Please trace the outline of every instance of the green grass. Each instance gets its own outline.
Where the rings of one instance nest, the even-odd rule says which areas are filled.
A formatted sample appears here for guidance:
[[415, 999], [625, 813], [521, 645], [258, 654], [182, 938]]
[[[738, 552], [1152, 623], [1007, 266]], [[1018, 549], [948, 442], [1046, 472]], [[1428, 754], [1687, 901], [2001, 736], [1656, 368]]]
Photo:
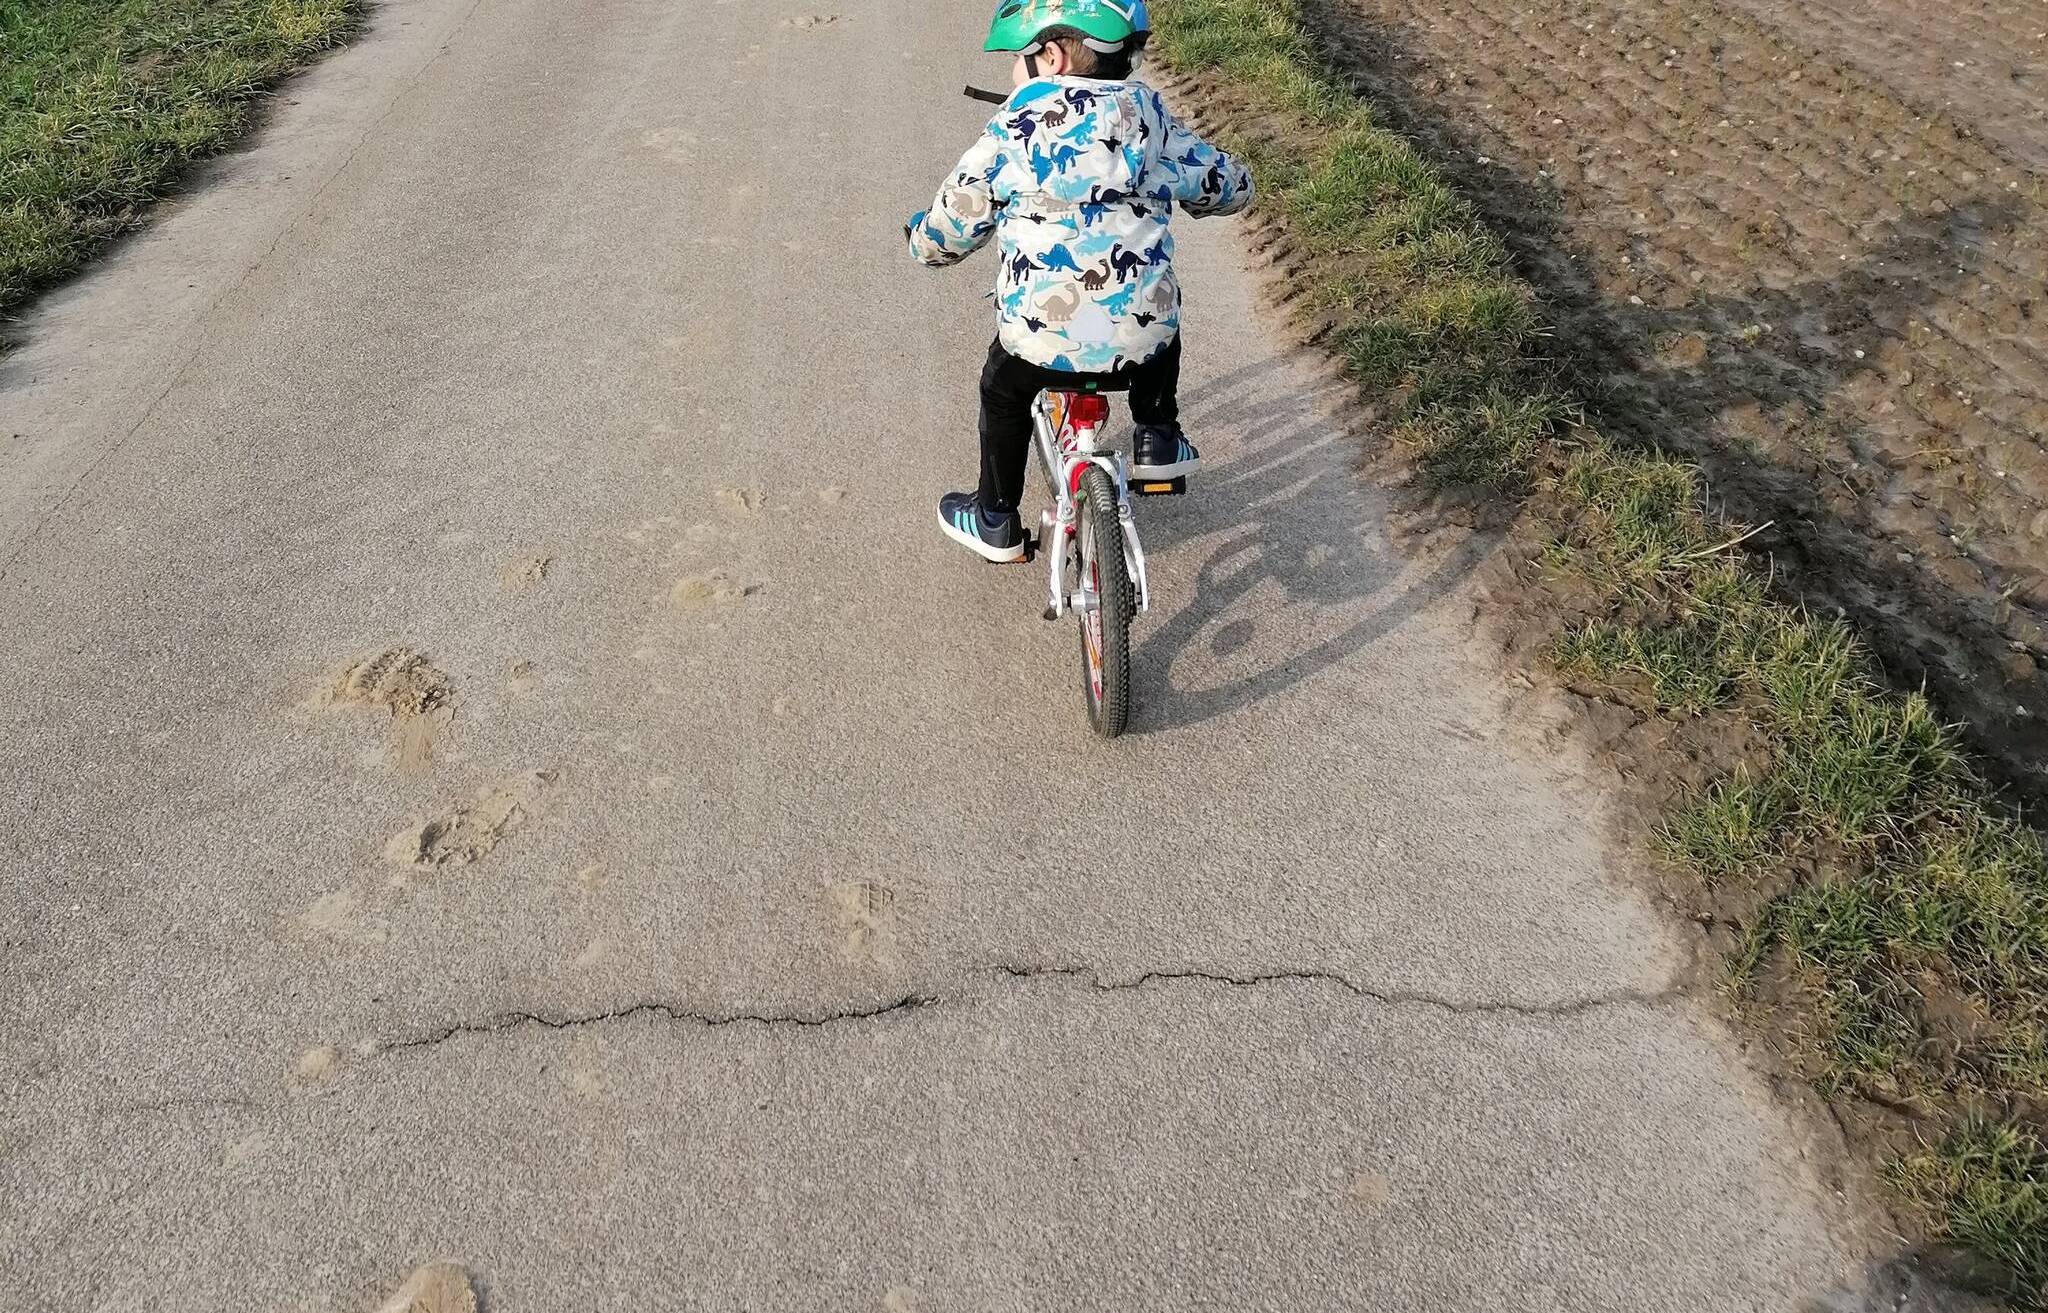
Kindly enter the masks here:
[[2048, 1152], [2036, 1136], [2015, 1126], [1994, 1124], [1972, 1119], [1937, 1149], [1902, 1158], [1889, 1173], [1895, 1185], [1937, 1219], [1936, 1234], [1960, 1245], [1994, 1267], [1996, 1284], [2020, 1307], [2041, 1307], [2048, 1285]]
[[2026, 1110], [2048, 1098], [2048, 870], [2039, 836], [1995, 803], [1923, 696], [1891, 691], [1849, 627], [1781, 600], [1745, 546], [1752, 533], [1711, 513], [1698, 469], [1653, 450], [1624, 449], [1588, 431], [1547, 360], [1540, 307], [1510, 267], [1503, 245], [1433, 167], [1330, 72], [1296, 0], [1154, 0], [1155, 49], [1179, 72], [1227, 81], [1228, 144], [1252, 161], [1265, 214], [1282, 225], [1312, 272], [1308, 310], [1337, 320], [1330, 341], [1403, 448], [1440, 484], [1486, 485], [1525, 502], [1549, 535], [1543, 563], [1594, 599], [1557, 635], [1551, 654], [1567, 677], [1658, 714], [1739, 722], [1747, 764], [1677, 802], [1656, 833], [1660, 851], [1725, 897], [1748, 898], [1744, 936], [1728, 967], [1738, 997], [1770, 1001], [1751, 1010], [1834, 1098], [1872, 1097], [1917, 1109], [1938, 1147], [1893, 1161], [1887, 1177], [1924, 1212], [1930, 1231], [1972, 1251], [2021, 1306], [2048, 1309], [2048, 1166]]
[[1632, 680], [1643, 683], [1649, 701], [1663, 711], [1699, 714], [1725, 703], [1730, 681], [1710, 628], [1698, 625], [1655, 628], [1604, 620], [1588, 620], [1560, 635], [1552, 653], [1560, 669], [1622, 693]]
[[1714, 783], [1671, 816], [1658, 831], [1658, 843], [1665, 853], [1716, 883], [1763, 876], [1781, 860], [1791, 823], [1791, 801], [1779, 780], [1740, 768]]
[[246, 125], [251, 101], [279, 76], [347, 35], [361, 0], [0, 0], [0, 315], [79, 266], [106, 240], [133, 225], [185, 165], [223, 149]]

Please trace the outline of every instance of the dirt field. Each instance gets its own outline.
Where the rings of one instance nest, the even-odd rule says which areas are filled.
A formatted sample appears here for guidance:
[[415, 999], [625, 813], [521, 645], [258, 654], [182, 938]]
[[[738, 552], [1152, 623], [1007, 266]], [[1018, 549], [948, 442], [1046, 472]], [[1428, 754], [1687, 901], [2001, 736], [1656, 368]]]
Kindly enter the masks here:
[[1551, 305], [1559, 350], [1604, 429], [1643, 436], [1699, 460], [1733, 516], [1773, 526], [1755, 538], [1790, 584], [1819, 607], [1843, 607], [1901, 683], [1923, 683], [2023, 797], [2048, 798], [2048, 401], [2048, 234], [2048, 9], [2011, 0], [1720, 0], [1317, 0], [1311, 12], [1364, 87], [1478, 200]]

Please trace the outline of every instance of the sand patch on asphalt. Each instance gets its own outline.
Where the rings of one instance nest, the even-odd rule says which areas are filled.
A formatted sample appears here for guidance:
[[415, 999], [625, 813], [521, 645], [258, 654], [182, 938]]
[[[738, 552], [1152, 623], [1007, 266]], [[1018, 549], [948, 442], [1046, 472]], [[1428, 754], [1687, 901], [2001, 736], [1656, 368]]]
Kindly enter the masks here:
[[383, 710], [391, 720], [391, 755], [403, 771], [415, 774], [423, 773], [431, 766], [436, 740], [453, 716], [455, 695], [451, 681], [427, 657], [413, 649], [399, 646], [352, 663], [313, 697], [313, 704], [320, 709]]
[[640, 522], [636, 527], [619, 532], [623, 538], [636, 546], [652, 546], [657, 539], [670, 537], [678, 518], [667, 513]]
[[[664, 155], [673, 162], [684, 163], [691, 159], [702, 138], [695, 132], [679, 125], [645, 130], [640, 139], [641, 148]], [[658, 436], [667, 436], [662, 432], [668, 426], [658, 425], [655, 431]]]
[[358, 908], [358, 898], [352, 890], [340, 889], [322, 895], [295, 919], [303, 929], [317, 934], [338, 935], [345, 933], [353, 924]]
[[685, 612], [713, 605], [732, 605], [758, 593], [761, 585], [740, 582], [721, 570], [706, 574], [685, 576], [675, 581], [669, 592], [669, 603], [674, 610]]
[[288, 919], [286, 930], [306, 939], [329, 939], [363, 943], [380, 943], [388, 939], [388, 931], [381, 923], [364, 920], [364, 907], [360, 896], [354, 889], [342, 888], [323, 894], [307, 907]]
[[553, 562], [552, 556], [537, 553], [526, 556], [507, 564], [500, 572], [500, 585], [506, 592], [515, 594], [532, 591], [545, 581]]
[[417, 1268], [390, 1298], [376, 1309], [374, 1313], [477, 1313], [476, 1298], [466, 1269], [454, 1263], [436, 1262]]
[[332, 1045], [322, 1045], [306, 1051], [295, 1063], [293, 1075], [301, 1081], [310, 1083], [324, 1080], [332, 1074], [338, 1063], [339, 1057], [337, 1050]]
[[732, 510], [749, 515], [759, 513], [766, 504], [765, 491], [758, 486], [743, 487], [721, 487], [715, 492], [719, 502]]
[[231, 1168], [239, 1167], [264, 1156], [270, 1145], [270, 1138], [264, 1132], [253, 1132], [242, 1137], [227, 1147], [222, 1156], [222, 1165]]
[[1367, 1170], [1356, 1173], [1348, 1190], [1349, 1199], [1356, 1205], [1369, 1210], [1378, 1210], [1386, 1205], [1390, 1197], [1390, 1181], [1384, 1173], [1376, 1170]]
[[889, 886], [870, 880], [847, 880], [833, 883], [827, 890], [828, 904], [839, 933], [842, 953], [849, 961], [883, 963], [894, 962], [897, 939], [896, 893]]
[[538, 686], [539, 679], [532, 662], [523, 660], [513, 664], [509, 669], [505, 681], [505, 690], [513, 696], [523, 696], [530, 693]]
[[531, 771], [509, 778], [482, 791], [472, 803], [406, 828], [388, 839], [383, 852], [389, 861], [414, 870], [431, 871], [464, 867], [484, 858], [507, 837], [528, 823], [540, 795], [556, 781], [552, 771]]

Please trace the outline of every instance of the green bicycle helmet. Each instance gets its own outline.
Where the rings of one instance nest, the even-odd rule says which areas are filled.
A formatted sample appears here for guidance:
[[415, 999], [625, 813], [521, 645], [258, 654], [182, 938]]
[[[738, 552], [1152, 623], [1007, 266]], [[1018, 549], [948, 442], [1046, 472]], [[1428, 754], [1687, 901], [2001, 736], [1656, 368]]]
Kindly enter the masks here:
[[1065, 27], [1080, 32], [1087, 47], [1111, 55], [1124, 49], [1135, 37], [1150, 30], [1143, 0], [1000, 0], [984, 49], [990, 52], [1035, 54], [1042, 46], [1041, 34], [1054, 27]]

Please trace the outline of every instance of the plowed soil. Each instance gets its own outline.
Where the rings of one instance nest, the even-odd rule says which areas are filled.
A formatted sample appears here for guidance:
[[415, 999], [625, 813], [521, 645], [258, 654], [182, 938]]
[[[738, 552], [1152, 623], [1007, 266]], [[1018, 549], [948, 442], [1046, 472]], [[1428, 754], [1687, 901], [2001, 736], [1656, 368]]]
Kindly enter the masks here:
[[1752, 540], [1811, 604], [1848, 613], [1900, 683], [1925, 685], [2023, 799], [2048, 796], [2048, 314], [2048, 232], [2048, 10], [2007, 0], [1887, 0], [1841, 5], [1815, 0], [1317, 0], [1309, 11], [1364, 91], [1473, 195], [1547, 299], [1559, 351], [1601, 427], [1698, 459], [1731, 515], [1772, 526]]

